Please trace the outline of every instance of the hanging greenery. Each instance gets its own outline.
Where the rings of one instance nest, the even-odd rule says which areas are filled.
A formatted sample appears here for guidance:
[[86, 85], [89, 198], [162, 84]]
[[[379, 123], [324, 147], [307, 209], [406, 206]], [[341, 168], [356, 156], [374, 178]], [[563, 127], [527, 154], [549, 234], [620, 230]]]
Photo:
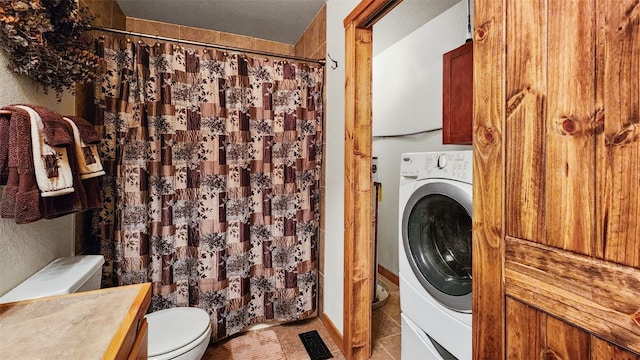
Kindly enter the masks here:
[[90, 51], [91, 43], [83, 34], [91, 28], [91, 22], [96, 18], [85, 8], [80, 8], [75, 0], [2, 0], [0, 6], [0, 47], [9, 54], [9, 68], [16, 72], [30, 76], [42, 87], [45, 93], [53, 89], [60, 100], [64, 89], [74, 93], [75, 82], [85, 82], [91, 80], [96, 74], [99, 58]]

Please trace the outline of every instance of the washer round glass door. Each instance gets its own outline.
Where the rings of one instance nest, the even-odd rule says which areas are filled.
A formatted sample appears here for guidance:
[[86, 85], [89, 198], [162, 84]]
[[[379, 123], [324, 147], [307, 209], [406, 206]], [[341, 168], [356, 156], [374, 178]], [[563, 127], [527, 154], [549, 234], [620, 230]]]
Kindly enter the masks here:
[[410, 197], [404, 210], [402, 224], [404, 249], [414, 274], [429, 294], [446, 307], [461, 312], [471, 312], [472, 294], [472, 211], [472, 196], [459, 187], [443, 182], [430, 182], [419, 187]]

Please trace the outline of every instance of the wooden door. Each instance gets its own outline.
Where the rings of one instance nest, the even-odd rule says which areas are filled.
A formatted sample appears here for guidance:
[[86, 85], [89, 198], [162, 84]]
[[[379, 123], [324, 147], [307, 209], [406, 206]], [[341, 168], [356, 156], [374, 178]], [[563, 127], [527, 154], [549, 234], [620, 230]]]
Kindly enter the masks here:
[[635, 0], [507, 0], [503, 2], [477, 0], [475, 6], [474, 69], [474, 359], [640, 359], [640, 169], [640, 3]]

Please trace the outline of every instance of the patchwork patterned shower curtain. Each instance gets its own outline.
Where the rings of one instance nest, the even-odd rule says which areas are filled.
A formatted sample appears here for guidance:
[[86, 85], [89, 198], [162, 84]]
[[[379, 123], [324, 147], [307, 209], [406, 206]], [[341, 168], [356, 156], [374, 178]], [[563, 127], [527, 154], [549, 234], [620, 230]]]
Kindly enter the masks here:
[[192, 306], [207, 310], [211, 316], [214, 340], [234, 334], [255, 323], [290, 321], [315, 315], [318, 287], [317, 268], [320, 182], [322, 151], [322, 105], [323, 67], [293, 61], [258, 58], [215, 50], [191, 50], [166, 43], [153, 46], [104, 37], [98, 44], [98, 52], [104, 59], [104, 72], [95, 84], [96, 123], [103, 136], [101, 155], [108, 173], [104, 184], [106, 203], [93, 220], [93, 231], [107, 260], [104, 279], [105, 286], [151, 282], [153, 294], [151, 307], [153, 311], [176, 306]]

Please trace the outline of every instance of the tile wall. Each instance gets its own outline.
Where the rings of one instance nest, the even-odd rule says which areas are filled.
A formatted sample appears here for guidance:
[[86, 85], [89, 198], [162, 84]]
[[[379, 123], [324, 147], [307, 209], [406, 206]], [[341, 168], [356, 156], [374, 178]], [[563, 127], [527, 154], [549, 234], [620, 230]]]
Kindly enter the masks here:
[[126, 17], [115, 0], [79, 0], [80, 5], [88, 8], [91, 13], [98, 16], [93, 23], [94, 26], [124, 30], [126, 29]]
[[280, 43], [257, 38], [234, 34], [210, 30], [179, 25], [148, 20], [129, 17], [126, 20], [126, 30], [128, 31], [174, 38], [182, 40], [203, 42], [217, 45], [250, 50], [261, 51], [278, 54], [287, 55], [294, 55], [294, 46], [289, 44]]
[[[318, 13], [309, 25], [294, 47], [295, 49], [294, 56], [303, 57], [313, 59], [322, 59], [326, 58], [326, 4]], [[326, 190], [325, 181], [326, 155], [325, 153], [322, 165], [321, 196], [321, 202], [320, 206], [321, 212], [320, 220], [319, 257], [319, 307], [318, 312], [321, 316], [324, 314], [323, 301], [324, 278], [325, 232], [325, 194]], [[326, 136], [323, 139], [323, 148], [326, 148]], [[323, 131], [326, 134], [326, 119], [325, 119]], [[324, 89], [323, 99], [326, 99], [326, 86]], [[326, 117], [326, 100], [324, 106]], [[338, 330], [331, 329], [335, 334]], [[326, 82], [326, 69], [325, 71], [325, 84]]]

